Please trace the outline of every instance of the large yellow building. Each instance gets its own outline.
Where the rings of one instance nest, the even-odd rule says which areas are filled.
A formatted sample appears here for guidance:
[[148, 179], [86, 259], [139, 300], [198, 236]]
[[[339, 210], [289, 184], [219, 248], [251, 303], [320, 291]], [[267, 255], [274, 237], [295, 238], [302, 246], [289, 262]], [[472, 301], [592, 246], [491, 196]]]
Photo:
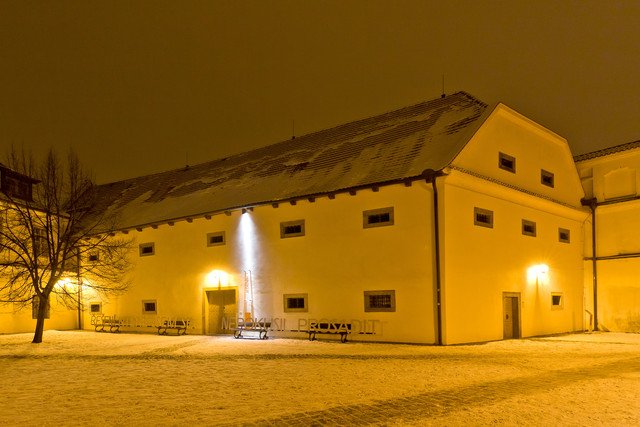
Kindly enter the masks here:
[[[191, 333], [213, 334], [226, 333], [246, 319], [264, 319], [271, 323], [270, 335], [300, 337], [314, 324], [348, 325], [351, 340], [454, 344], [585, 330], [593, 325], [589, 263], [584, 261], [589, 212], [583, 205], [585, 195], [567, 141], [502, 104], [490, 106], [463, 92], [303, 136], [235, 156], [167, 172], [98, 186], [101, 202], [95, 211], [118, 215], [120, 232], [134, 238], [132, 285], [125, 294], [104, 299], [85, 294], [84, 329], [101, 316], [113, 316], [143, 330], [167, 319], [189, 319]], [[12, 330], [30, 330], [26, 324]]]

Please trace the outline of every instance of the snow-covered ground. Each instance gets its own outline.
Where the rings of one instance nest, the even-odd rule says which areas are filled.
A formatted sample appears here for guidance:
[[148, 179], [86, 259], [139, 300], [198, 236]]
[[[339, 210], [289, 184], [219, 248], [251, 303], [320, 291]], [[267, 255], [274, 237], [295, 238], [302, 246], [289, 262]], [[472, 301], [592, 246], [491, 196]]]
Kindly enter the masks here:
[[0, 425], [209, 425], [253, 423], [257, 425], [354, 425], [377, 424], [406, 425], [475, 425], [500, 424], [557, 425], [640, 425], [640, 334], [593, 333], [487, 343], [478, 345], [444, 347], [274, 339], [264, 341], [202, 336], [169, 336], [47, 331], [42, 345], [32, 345], [30, 334], [0, 335]]

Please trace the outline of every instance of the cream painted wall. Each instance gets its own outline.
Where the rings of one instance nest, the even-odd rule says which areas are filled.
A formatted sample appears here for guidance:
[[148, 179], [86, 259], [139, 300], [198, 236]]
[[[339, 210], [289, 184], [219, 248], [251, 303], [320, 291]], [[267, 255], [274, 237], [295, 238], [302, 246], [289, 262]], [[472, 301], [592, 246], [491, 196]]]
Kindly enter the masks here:
[[[295, 206], [288, 203], [280, 204], [278, 208], [263, 205], [244, 215], [235, 210], [231, 216], [217, 215], [208, 220], [201, 218], [190, 223], [183, 221], [131, 233], [138, 243], [154, 242], [156, 255], [142, 257], [132, 254], [135, 266], [132, 278], [134, 284], [125, 295], [104, 302], [103, 313], [124, 316], [142, 316], [142, 300], [157, 300], [158, 316], [192, 318], [194, 329], [190, 333], [203, 333], [204, 290], [206, 274], [216, 268], [230, 274], [229, 287], [238, 289], [242, 301], [244, 270], [251, 270], [254, 280], [255, 316], [287, 318], [286, 329], [297, 329], [298, 318], [378, 321], [375, 335], [355, 335], [351, 339], [382, 341], [434, 343], [431, 220], [432, 211], [430, 186], [416, 182], [410, 187], [399, 185], [381, 187], [379, 191], [363, 190], [354, 195], [338, 194], [334, 200], [322, 196], [313, 203], [299, 200]], [[396, 313], [364, 313], [364, 290], [396, 290]], [[362, 211], [394, 206], [394, 226], [363, 229]], [[283, 294], [307, 293], [309, 309], [307, 313], [284, 313]], [[305, 236], [280, 239], [280, 222], [305, 219]], [[226, 231], [227, 245], [206, 247], [206, 233]], [[147, 315], [150, 324], [155, 316]], [[85, 324], [90, 327], [87, 313]]]
[[[452, 163], [452, 165], [504, 183], [578, 207], [583, 193], [569, 147], [565, 139], [544, 128], [505, 106], [500, 103], [482, 126], [478, 130], [465, 147]], [[512, 156], [516, 159], [516, 173], [511, 173], [498, 167], [499, 152]], [[554, 174], [554, 188], [541, 184], [541, 169]]]
[[[583, 302], [582, 213], [564, 206], [560, 214], [549, 212], [547, 204], [552, 203], [532, 196], [514, 202], [513, 190], [488, 182], [482, 183], [489, 191], [483, 194], [475, 190], [478, 178], [457, 172], [444, 179], [445, 231], [447, 237], [444, 248], [445, 273], [443, 282], [445, 314], [445, 340], [447, 344], [503, 339], [502, 300], [503, 291], [521, 293], [521, 325], [522, 337], [583, 330]], [[493, 229], [474, 225], [474, 206], [493, 211], [494, 219]], [[542, 263], [549, 267], [547, 283], [537, 283], [528, 279], [528, 268]], [[522, 219], [534, 221], [537, 227], [536, 237], [522, 235]], [[552, 309], [551, 292], [561, 292], [563, 297], [563, 309]], [[558, 242], [558, 227], [571, 230], [571, 240], [569, 244]]]
[[[36, 319], [32, 319], [32, 311], [30, 306], [19, 309], [17, 305], [11, 304], [2, 304], [0, 307], [0, 333], [12, 333], [35, 332]], [[64, 306], [59, 304], [52, 300], [50, 312], [50, 319], [45, 319], [45, 330], [55, 329], [58, 330], [68, 330], [77, 329], [78, 317], [77, 310], [70, 310]]]
[[[597, 257], [605, 257], [640, 253], [640, 200], [616, 200], [616, 198], [630, 198], [637, 197], [640, 186], [640, 149], [637, 148], [579, 162], [577, 165], [587, 196], [596, 197], [599, 203], [610, 203], [596, 207], [596, 225]], [[630, 258], [597, 260], [598, 293], [598, 322], [601, 329], [616, 331], [640, 332], [640, 258]], [[586, 260], [585, 265], [589, 272], [585, 277], [585, 284], [592, 294], [593, 284], [591, 260]], [[588, 257], [592, 256], [591, 229], [589, 224], [586, 233], [584, 254]]]

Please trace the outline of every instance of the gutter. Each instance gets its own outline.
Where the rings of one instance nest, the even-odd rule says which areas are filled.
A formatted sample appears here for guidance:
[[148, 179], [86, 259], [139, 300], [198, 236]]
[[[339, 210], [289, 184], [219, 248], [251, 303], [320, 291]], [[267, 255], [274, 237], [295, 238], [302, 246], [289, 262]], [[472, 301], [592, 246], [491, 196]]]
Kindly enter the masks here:
[[427, 169], [422, 172], [422, 176], [425, 180], [426, 183], [431, 183], [433, 191], [433, 206], [434, 218], [433, 222], [434, 226], [434, 242], [435, 264], [436, 279], [435, 288], [436, 323], [436, 345], [443, 345], [442, 338], [442, 318], [441, 295], [441, 279], [440, 256], [439, 220], [438, 197], [436, 181], [437, 177], [446, 175], [441, 171], [435, 171], [432, 169]]
[[592, 219], [592, 257], [590, 258], [592, 262], [593, 288], [594, 331], [598, 331], [598, 295], [597, 288], [598, 284], [597, 275], [597, 262], [598, 260], [596, 246], [597, 243], [596, 238], [596, 210], [598, 203], [596, 198], [592, 198], [590, 199], [582, 199], [581, 204], [590, 208]]

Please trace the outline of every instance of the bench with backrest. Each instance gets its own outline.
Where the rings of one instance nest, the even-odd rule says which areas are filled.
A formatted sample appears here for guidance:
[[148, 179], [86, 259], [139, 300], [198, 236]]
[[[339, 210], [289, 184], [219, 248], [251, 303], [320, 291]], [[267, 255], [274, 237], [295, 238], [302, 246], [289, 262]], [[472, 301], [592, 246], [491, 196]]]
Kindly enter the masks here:
[[176, 331], [176, 335], [186, 335], [188, 326], [189, 328], [190, 321], [185, 319], [167, 319], [169, 320], [164, 320], [157, 325], [156, 326], [159, 335], [167, 335], [169, 331]]
[[318, 323], [311, 323], [307, 331], [309, 340], [313, 341], [317, 339], [316, 335], [321, 334], [340, 334], [340, 341], [343, 343], [347, 342], [347, 338], [349, 334], [351, 334], [352, 329], [352, 325], [350, 323], [334, 322], [322, 322]]
[[256, 334], [258, 338], [263, 340], [268, 338], [268, 331], [271, 326], [271, 322], [261, 321], [254, 322], [248, 321], [240, 324], [235, 328], [233, 328], [234, 334], [234, 338], [238, 339], [240, 338], [244, 338], [243, 333], [247, 332], [251, 333]]

